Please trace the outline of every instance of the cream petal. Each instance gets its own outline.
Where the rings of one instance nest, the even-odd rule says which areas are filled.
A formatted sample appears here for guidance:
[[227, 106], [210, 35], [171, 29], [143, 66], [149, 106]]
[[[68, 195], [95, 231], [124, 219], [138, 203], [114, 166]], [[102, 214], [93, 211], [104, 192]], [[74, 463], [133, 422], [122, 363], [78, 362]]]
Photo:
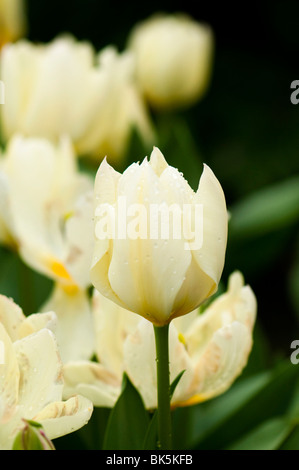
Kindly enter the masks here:
[[79, 394], [85, 396], [93, 402], [94, 406], [101, 407], [113, 407], [121, 391], [121, 379], [101, 364], [85, 361], [77, 361], [75, 362], [70, 362], [64, 366], [63, 372], [65, 383], [63, 393], [63, 397], [66, 399], [75, 394]]
[[12, 299], [7, 298], [6, 296], [0, 295], [0, 322], [4, 327], [12, 342], [16, 341], [19, 337], [19, 329], [22, 323], [25, 319], [25, 316], [22, 310], [18, 305], [14, 303]]
[[90, 268], [94, 247], [94, 233], [93, 210], [93, 199], [92, 194], [88, 192], [81, 197], [78, 201], [73, 215], [66, 221], [65, 230], [65, 235], [68, 252], [64, 264], [68, 272], [70, 272], [72, 277], [80, 287], [85, 288], [91, 284], [90, 277]]
[[20, 373], [16, 356], [11, 339], [5, 330], [4, 326], [0, 323], [0, 423], [4, 423], [9, 420], [14, 413], [18, 400], [18, 393]]
[[214, 281], [200, 269], [192, 257], [190, 265], [184, 277], [184, 280], [174, 302], [174, 314], [171, 318], [175, 318], [181, 315], [184, 315], [194, 310], [213, 293], [215, 286]]
[[7, 140], [16, 132], [25, 132], [23, 120], [26, 114], [28, 101], [36, 82], [36, 78], [35, 74], [38, 67], [39, 51], [31, 46], [27, 41], [22, 40], [15, 44], [9, 44], [4, 47], [1, 53], [1, 78], [5, 84], [5, 96], [6, 102], [10, 106], [1, 106], [0, 109], [2, 120], [3, 137]]
[[115, 303], [103, 296], [98, 292], [94, 290], [92, 305], [92, 310], [94, 319], [96, 342], [96, 351], [97, 357], [100, 363], [109, 370], [114, 372], [119, 379], [122, 380], [123, 368], [123, 344], [127, 335], [135, 329], [138, 323], [139, 318], [136, 314], [124, 309]]
[[61, 357], [64, 363], [70, 360], [88, 359], [94, 354], [94, 337], [92, 321], [91, 310], [87, 291], [75, 287], [66, 287], [59, 284], [56, 284], [50, 297], [42, 308], [43, 313], [50, 310], [55, 311], [58, 320], [57, 324], [56, 335], [57, 340]]
[[41, 423], [47, 436], [51, 440], [73, 432], [79, 429], [87, 424], [93, 412], [93, 405], [87, 398], [80, 396], [75, 396], [64, 402], [55, 402], [49, 404], [34, 417], [34, 420]]
[[224, 264], [227, 239], [228, 221], [228, 217], [225, 199], [221, 186], [211, 169], [205, 164], [204, 169], [200, 180], [198, 189], [194, 199], [194, 204], [201, 204], [203, 207], [203, 229], [202, 245], [200, 249], [192, 251], [192, 255], [203, 272], [207, 274], [215, 282], [215, 290], [221, 277]]
[[20, 418], [31, 419], [50, 402], [59, 400], [61, 396], [63, 386], [62, 375], [62, 364], [60, 360], [58, 349], [53, 333], [46, 329], [44, 329], [13, 343], [21, 375], [20, 382], [18, 408], [18, 414]]
[[105, 157], [100, 165], [96, 175], [94, 188], [95, 204], [95, 209], [102, 204], [114, 204], [116, 200], [117, 192], [117, 186], [119, 179], [121, 175], [110, 166]]
[[159, 149], [158, 147], [154, 147], [150, 157], [150, 164], [157, 176], [160, 177], [163, 172], [168, 166], [163, 154], [162, 153]]
[[[164, 323], [169, 317], [173, 309], [174, 299], [182, 284], [191, 259], [190, 252], [183, 249], [184, 239], [172, 239], [160, 233], [150, 233], [152, 221], [153, 206], [157, 208], [165, 201], [165, 194], [157, 176], [146, 160], [140, 166], [135, 165], [128, 168], [119, 180], [119, 196], [125, 198], [126, 210], [131, 210], [133, 219], [125, 225], [126, 231], [123, 238], [116, 238], [113, 242], [113, 251], [109, 271], [109, 279], [111, 287], [126, 308], [149, 318], [156, 324]], [[131, 233], [131, 227], [130, 222], [136, 222], [137, 230], [133, 228]], [[121, 213], [122, 199], [116, 212]], [[140, 216], [140, 223], [137, 221]]]
[[57, 326], [57, 315], [53, 312], [46, 312], [44, 313], [38, 313], [27, 316], [18, 329], [18, 339], [21, 339], [27, 336], [44, 328], [51, 330], [55, 334]]
[[215, 332], [212, 338], [203, 352], [198, 361], [195, 368], [194, 381], [189, 391], [192, 396], [185, 402], [179, 404], [184, 405], [198, 403], [219, 395], [227, 390], [241, 373], [247, 362], [252, 345], [252, 335], [246, 326], [238, 322], [234, 322], [224, 326]]
[[242, 274], [236, 270], [229, 278], [227, 293], [226, 292], [215, 299], [201, 316], [200, 314], [194, 323], [185, 334], [190, 353], [194, 357], [199, 357], [202, 352], [216, 331], [225, 325], [237, 321], [245, 325], [249, 331], [252, 331], [255, 321], [257, 308], [257, 304], [255, 296], [249, 285], [244, 287], [244, 282]]

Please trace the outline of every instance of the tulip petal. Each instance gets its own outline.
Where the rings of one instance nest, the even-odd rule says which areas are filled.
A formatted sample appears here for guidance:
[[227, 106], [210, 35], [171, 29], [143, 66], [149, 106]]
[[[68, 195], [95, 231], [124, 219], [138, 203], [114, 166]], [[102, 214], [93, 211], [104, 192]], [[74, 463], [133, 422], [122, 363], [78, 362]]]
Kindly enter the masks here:
[[93, 206], [93, 202], [92, 193], [88, 192], [79, 198], [72, 216], [66, 221], [65, 230], [65, 235], [67, 247], [67, 255], [65, 259], [64, 264], [68, 272], [70, 272], [73, 279], [81, 288], [87, 288], [90, 284], [90, 268], [94, 246]]
[[238, 322], [233, 322], [216, 331], [199, 359], [195, 369], [195, 379], [191, 390], [196, 391], [189, 399], [184, 402], [179, 403], [179, 406], [190, 405], [204, 401], [223, 393], [231, 386], [235, 379], [239, 376], [247, 362], [252, 345], [252, 337], [251, 333], [246, 326]]
[[0, 322], [4, 327], [12, 342], [16, 341], [19, 337], [19, 329], [22, 323], [25, 319], [25, 316], [22, 310], [18, 305], [14, 303], [12, 299], [7, 298], [6, 296], [0, 295]]
[[18, 415], [23, 418], [27, 419], [31, 419], [50, 402], [59, 400], [61, 396], [63, 386], [62, 377], [62, 364], [60, 360], [57, 345], [51, 330], [44, 329], [13, 343], [21, 374], [20, 383], [18, 409]]
[[[159, 233], [150, 233], [153, 207], [158, 210], [160, 205], [165, 203], [166, 198], [165, 189], [149, 164], [146, 160], [140, 166], [136, 165], [129, 167], [120, 178], [118, 188], [120, 197], [124, 197], [128, 212], [133, 208], [132, 215], [133, 219], [126, 225], [125, 237], [113, 240], [113, 249], [109, 272], [109, 278], [110, 284], [117, 297], [121, 299], [124, 307], [145, 317], [157, 324], [163, 324], [169, 317], [173, 309], [174, 300], [182, 284], [191, 259], [190, 251], [184, 250], [184, 242], [181, 238], [172, 239]], [[130, 222], [137, 224], [137, 230], [130, 232], [131, 227]], [[157, 229], [161, 229], [159, 223]], [[120, 208], [116, 211], [120, 213]]]
[[57, 328], [55, 333], [59, 347], [61, 357], [64, 363], [70, 360], [77, 360], [90, 358], [94, 352], [94, 337], [90, 305], [87, 292], [76, 287], [67, 288], [57, 283], [50, 297], [41, 310], [46, 312], [51, 310], [55, 312], [58, 320], [57, 324]]
[[244, 282], [243, 277], [240, 272], [236, 271], [230, 276], [228, 284], [228, 291], [215, 299], [202, 315], [199, 315], [194, 323], [185, 334], [188, 343], [190, 354], [194, 357], [199, 357], [201, 353], [207, 345], [216, 331], [225, 325], [237, 321], [245, 325], [251, 333], [255, 322], [257, 306], [255, 295], [249, 286], [244, 286]]
[[228, 219], [225, 198], [220, 184], [211, 169], [205, 164], [204, 169], [200, 179], [199, 186], [194, 201], [195, 204], [202, 204], [203, 208], [203, 228], [202, 247], [198, 250], [193, 250], [192, 254], [195, 260], [204, 273], [206, 273], [215, 283], [215, 290], [219, 282], [222, 272], [224, 264], [226, 245], [227, 241]]
[[46, 312], [44, 313], [38, 313], [27, 316], [19, 327], [18, 332], [18, 339], [20, 339], [30, 335], [33, 333], [38, 331], [44, 328], [51, 330], [55, 334], [57, 327], [57, 315], [53, 312]]
[[20, 373], [16, 356], [11, 339], [10, 338], [5, 330], [4, 326], [0, 322], [0, 422], [5, 423], [14, 414], [16, 405], [18, 400], [18, 393]]
[[93, 406], [89, 399], [82, 396], [77, 396], [71, 398], [65, 402], [55, 402], [48, 405], [34, 417], [34, 420], [42, 424], [46, 434], [49, 439], [54, 439], [75, 431], [86, 425], [90, 418], [93, 410]]
[[128, 334], [134, 331], [140, 319], [136, 314], [124, 309], [115, 303], [100, 294], [99, 292], [95, 291], [93, 297], [92, 309], [94, 318], [96, 342], [96, 352], [99, 362], [110, 371], [114, 372], [121, 382], [123, 371], [123, 343]]
[[114, 373], [107, 369], [102, 365], [94, 362], [82, 361], [77, 361], [75, 362], [70, 362], [64, 366], [63, 372], [65, 383], [63, 393], [63, 398], [68, 398], [75, 394], [83, 395], [93, 402], [94, 406], [103, 407], [113, 407], [121, 391], [121, 380]]
[[256, 299], [250, 287], [244, 284], [243, 276], [237, 271], [230, 275], [227, 292], [215, 299], [202, 315], [197, 316], [193, 324], [189, 326], [184, 335], [189, 354], [192, 359], [194, 370], [194, 381], [188, 393], [194, 396], [185, 404], [191, 404], [211, 398], [221, 393], [227, 389], [241, 372], [246, 364], [252, 345], [252, 332], [255, 322], [257, 306]]

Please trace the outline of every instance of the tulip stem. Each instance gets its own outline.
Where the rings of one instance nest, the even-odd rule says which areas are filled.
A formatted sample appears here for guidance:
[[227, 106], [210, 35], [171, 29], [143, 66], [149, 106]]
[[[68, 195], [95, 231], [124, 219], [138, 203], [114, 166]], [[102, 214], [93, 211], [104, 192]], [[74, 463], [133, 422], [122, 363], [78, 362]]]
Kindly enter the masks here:
[[163, 326], [154, 326], [156, 347], [157, 378], [157, 388], [158, 410], [158, 448], [162, 450], [172, 450], [171, 410], [170, 405], [170, 382], [169, 359], [169, 325]]

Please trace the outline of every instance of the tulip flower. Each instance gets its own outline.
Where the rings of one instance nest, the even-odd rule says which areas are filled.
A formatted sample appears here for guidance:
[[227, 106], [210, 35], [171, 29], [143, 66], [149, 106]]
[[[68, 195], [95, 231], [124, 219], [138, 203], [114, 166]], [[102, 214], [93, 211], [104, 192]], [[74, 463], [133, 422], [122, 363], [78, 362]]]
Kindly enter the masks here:
[[169, 324], [172, 319], [190, 312], [195, 309], [216, 291], [223, 269], [226, 248], [228, 219], [224, 195], [221, 186], [210, 168], [205, 164], [197, 192], [193, 191], [178, 170], [168, 165], [159, 149], [155, 147], [148, 162], [147, 158], [140, 164], [133, 164], [122, 174], [118, 173], [104, 160], [100, 166], [95, 183], [95, 233], [96, 237], [91, 272], [91, 281], [97, 290], [124, 308], [143, 316], [157, 326]]
[[213, 35], [210, 27], [200, 23], [185, 15], [179, 14], [165, 15], [155, 15], [136, 25], [131, 34], [129, 40], [128, 48], [134, 52], [136, 57], [136, 80], [145, 97], [154, 108], [161, 109], [177, 108], [189, 106], [201, 98], [208, 86], [211, 70], [213, 43]]
[[[170, 381], [174, 380], [180, 372], [185, 371], [177, 386], [171, 402], [172, 407], [188, 406], [208, 400], [225, 392], [242, 372], [247, 363], [252, 345], [252, 334], [255, 322], [257, 306], [256, 298], [250, 286], [244, 284], [243, 275], [237, 271], [230, 276], [227, 291], [214, 299], [202, 313], [197, 309], [189, 314], [173, 320], [170, 326], [169, 351], [170, 361]], [[157, 381], [155, 354], [155, 341], [153, 331], [149, 322], [122, 308], [95, 291], [93, 298], [93, 312], [95, 324], [97, 362], [70, 362], [64, 366], [65, 383], [64, 394], [65, 398], [79, 393], [89, 398], [95, 406], [104, 406], [113, 407], [121, 391], [122, 375], [125, 371], [140, 393], [147, 409], [154, 409], [158, 406], [156, 393]]]
[[5, 85], [6, 105], [1, 108], [2, 132], [4, 140], [8, 141], [15, 133], [30, 137], [38, 137], [45, 138], [57, 143], [62, 135], [68, 135], [75, 147], [76, 152], [79, 156], [92, 155], [97, 159], [104, 157], [108, 151], [111, 158], [120, 159], [125, 151], [133, 126], [146, 142], [152, 139], [152, 128], [147, 111], [133, 80], [133, 58], [129, 52], [120, 54], [110, 45], [97, 55], [90, 43], [76, 41], [72, 36], [58, 38], [47, 44], [33, 44], [26, 40], [4, 46], [1, 56], [1, 79]]
[[78, 170], [75, 160], [72, 146], [68, 138], [62, 139], [57, 147], [44, 139], [26, 138], [16, 135], [10, 142], [4, 154], [0, 160], [0, 172], [2, 199], [7, 204], [1, 204], [0, 211], [0, 230], [0, 238], [3, 243], [8, 243], [12, 238], [23, 260], [33, 268], [54, 280], [69, 285], [85, 285], [89, 283], [88, 267], [90, 260], [90, 246], [87, 239], [86, 244], [82, 242], [92, 231], [91, 219], [92, 215], [89, 208], [89, 193], [92, 187], [90, 178]]
[[[90, 284], [89, 271], [93, 248], [92, 193], [91, 179], [78, 170], [71, 143], [67, 137], [61, 139], [59, 145], [55, 145], [43, 139], [27, 138], [15, 136], [10, 142], [0, 161], [0, 190], [1, 194], [0, 215], [0, 241], [14, 247], [24, 262], [33, 269], [55, 282], [52, 295], [41, 309], [43, 311], [54, 310], [59, 318], [57, 336], [61, 355], [64, 361], [73, 358], [89, 358], [93, 352], [93, 338], [90, 309], [87, 290]], [[86, 329], [81, 329], [83, 323]]]
[[10, 450], [18, 433], [23, 428], [24, 420], [35, 421], [42, 426], [48, 439], [54, 439], [74, 431], [85, 425], [91, 417], [93, 406], [89, 400], [81, 396], [74, 396], [66, 401], [62, 401], [63, 382], [62, 373], [62, 366], [56, 341], [53, 332], [47, 327], [52, 325], [54, 313], [45, 314], [35, 314], [25, 318], [20, 308], [10, 300], [1, 295], [0, 300], [0, 340], [4, 347], [4, 360], [0, 366], [1, 370], [0, 379], [0, 450]]
[[25, 10], [24, 0], [0, 0], [0, 47], [9, 42], [15, 41], [24, 35], [26, 27], [26, 23]]
[[95, 183], [95, 244], [94, 255], [91, 271], [91, 281], [99, 292], [124, 308], [140, 315], [154, 324], [157, 359], [158, 427], [159, 441], [163, 450], [171, 449], [171, 434], [169, 364], [169, 324], [175, 318], [186, 314], [195, 309], [216, 291], [223, 269], [226, 246], [228, 217], [224, 195], [221, 186], [210, 168], [205, 164], [197, 192], [193, 191], [178, 170], [168, 165], [159, 149], [154, 148], [149, 161], [145, 159], [141, 164], [132, 164], [122, 175], [115, 171], [105, 160], [99, 168]]

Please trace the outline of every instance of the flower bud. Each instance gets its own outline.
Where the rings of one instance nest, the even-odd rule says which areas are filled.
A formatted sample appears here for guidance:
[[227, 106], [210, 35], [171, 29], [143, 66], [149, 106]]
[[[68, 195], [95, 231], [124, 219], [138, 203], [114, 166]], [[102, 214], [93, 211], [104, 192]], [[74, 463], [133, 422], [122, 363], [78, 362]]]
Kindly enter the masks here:
[[23, 420], [25, 424], [22, 430], [20, 430], [15, 439], [12, 450], [55, 450], [53, 443], [48, 439], [41, 425], [34, 421], [27, 420]]
[[141, 164], [132, 164], [122, 175], [117, 172], [104, 160], [98, 171], [95, 184], [95, 248], [91, 272], [91, 281], [99, 292], [124, 308], [142, 316], [159, 326], [167, 324], [174, 318], [190, 312], [196, 308], [216, 291], [223, 269], [227, 237], [227, 223], [228, 219], [225, 200], [221, 186], [209, 167], [205, 165], [199, 184], [198, 191], [194, 192], [178, 170], [168, 165], [159, 149], [154, 148], [149, 161], [145, 159]]
[[191, 105], [202, 96], [206, 89], [209, 81], [212, 58], [213, 40], [212, 32], [209, 26], [197, 22], [185, 15], [171, 15], [154, 16], [139, 24], [133, 30], [129, 39], [129, 48], [136, 53], [136, 75], [138, 84], [151, 105], [156, 108], [173, 108]]

